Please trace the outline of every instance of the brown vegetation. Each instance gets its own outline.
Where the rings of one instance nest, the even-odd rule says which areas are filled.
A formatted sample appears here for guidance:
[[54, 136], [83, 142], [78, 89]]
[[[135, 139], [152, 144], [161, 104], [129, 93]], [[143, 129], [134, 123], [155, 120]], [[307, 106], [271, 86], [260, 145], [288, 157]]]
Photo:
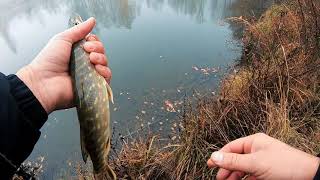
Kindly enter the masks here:
[[259, 132], [263, 132], [287, 143], [306, 152], [315, 154], [320, 152], [320, 90], [319, 86], [320, 80], [320, 2], [311, 0], [296, 0], [286, 2], [272, 7], [256, 22], [246, 21], [242, 18], [234, 18], [233, 20], [240, 21], [245, 24], [246, 28], [243, 39], [244, 50], [241, 62], [236, 72], [228, 76], [223, 82], [220, 94], [215, 97], [208, 97], [198, 101], [197, 106], [187, 105], [182, 119], [183, 127], [180, 134], [181, 139], [170, 142], [165, 148], [155, 136], [145, 140], [140, 139], [125, 143], [119, 155], [113, 164], [119, 178], [130, 179], [211, 179], [217, 170], [206, 168], [206, 162], [212, 152], [234, 139]]

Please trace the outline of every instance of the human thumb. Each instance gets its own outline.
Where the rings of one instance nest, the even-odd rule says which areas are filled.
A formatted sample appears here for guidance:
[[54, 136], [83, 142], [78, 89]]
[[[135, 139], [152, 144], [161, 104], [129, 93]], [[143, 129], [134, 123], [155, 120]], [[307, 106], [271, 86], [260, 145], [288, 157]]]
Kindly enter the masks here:
[[210, 160], [214, 162], [216, 166], [232, 171], [240, 171], [244, 172], [251, 173], [255, 170], [254, 169], [251, 159], [251, 155], [249, 154], [242, 154], [228, 153], [219, 151], [215, 151], [217, 152], [212, 153]]
[[73, 43], [78, 42], [78, 41], [83, 39], [91, 32], [94, 27], [96, 23], [95, 19], [92, 17], [80, 24], [70, 28], [61, 33], [57, 35], [59, 39], [62, 39], [67, 41], [73, 44]]

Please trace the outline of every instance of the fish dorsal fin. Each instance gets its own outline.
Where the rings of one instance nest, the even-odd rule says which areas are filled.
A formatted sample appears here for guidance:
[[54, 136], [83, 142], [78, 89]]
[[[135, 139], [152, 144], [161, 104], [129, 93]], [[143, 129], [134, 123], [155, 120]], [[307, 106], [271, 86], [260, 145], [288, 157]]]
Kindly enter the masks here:
[[111, 88], [109, 84], [107, 83], [106, 82], [107, 91], [109, 99], [112, 103], [113, 104], [114, 104], [113, 97], [113, 93]]
[[85, 142], [81, 132], [80, 130], [80, 136], [81, 150], [83, 161], [86, 163], [87, 162], [88, 154], [85, 147]]

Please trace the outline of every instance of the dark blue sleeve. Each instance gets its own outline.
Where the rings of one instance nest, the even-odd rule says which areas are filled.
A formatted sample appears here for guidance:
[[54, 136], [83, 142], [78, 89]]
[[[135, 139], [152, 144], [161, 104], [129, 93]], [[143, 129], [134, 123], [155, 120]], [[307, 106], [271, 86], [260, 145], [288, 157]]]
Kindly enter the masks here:
[[[314, 178], [314, 180], [320, 180], [320, 164], [318, 168], [318, 169]], [[317, 157], [320, 157], [320, 154], [318, 154]]]
[[6, 76], [0, 72], [0, 175], [1, 179], [10, 179], [11, 177], [20, 165], [31, 153], [40, 136], [40, 129], [47, 119], [48, 115], [42, 106], [27, 86], [15, 75]]
[[320, 167], [319, 167], [316, 174], [314, 178], [314, 180], [320, 180]]

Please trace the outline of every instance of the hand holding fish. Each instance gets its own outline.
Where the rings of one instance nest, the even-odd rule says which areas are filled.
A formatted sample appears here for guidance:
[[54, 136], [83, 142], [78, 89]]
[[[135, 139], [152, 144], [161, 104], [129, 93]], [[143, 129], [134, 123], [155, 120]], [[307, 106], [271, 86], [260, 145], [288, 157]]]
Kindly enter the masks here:
[[69, 72], [69, 64], [72, 46], [72, 44], [82, 39], [86, 38], [87, 42], [83, 46], [84, 50], [90, 53], [90, 62], [95, 65], [95, 68], [99, 74], [103, 76], [109, 84], [111, 77], [111, 71], [108, 67], [107, 59], [105, 53], [104, 46], [97, 36], [89, 34], [94, 27], [96, 22], [94, 18], [89, 18], [88, 20], [80, 24], [54, 36], [44, 48], [32, 62], [18, 71], [17, 75], [29, 88], [45, 109], [48, 114], [55, 110], [73, 107], [74, 105], [74, 95], [72, 89], [72, 84]]

